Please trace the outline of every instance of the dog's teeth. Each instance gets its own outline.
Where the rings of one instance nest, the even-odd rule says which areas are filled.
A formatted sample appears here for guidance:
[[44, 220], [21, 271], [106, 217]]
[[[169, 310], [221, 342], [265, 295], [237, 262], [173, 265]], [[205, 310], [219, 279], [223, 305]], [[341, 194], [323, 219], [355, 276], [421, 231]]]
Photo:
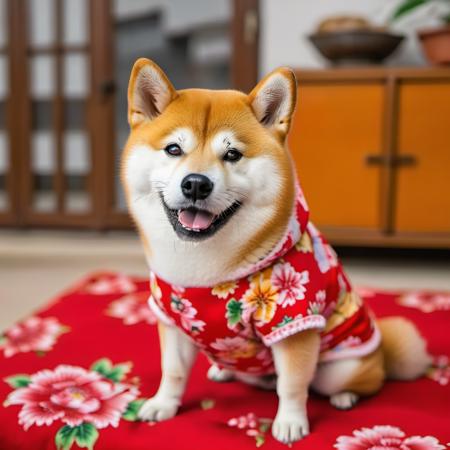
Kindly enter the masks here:
[[185, 230], [194, 232], [198, 232], [202, 231], [200, 229], [196, 229], [192, 228], [182, 225]]
[[197, 232], [199, 233], [200, 232], [202, 231], [200, 229], [192, 228], [186, 226], [182, 224], [181, 224], [184, 229], [188, 231]]

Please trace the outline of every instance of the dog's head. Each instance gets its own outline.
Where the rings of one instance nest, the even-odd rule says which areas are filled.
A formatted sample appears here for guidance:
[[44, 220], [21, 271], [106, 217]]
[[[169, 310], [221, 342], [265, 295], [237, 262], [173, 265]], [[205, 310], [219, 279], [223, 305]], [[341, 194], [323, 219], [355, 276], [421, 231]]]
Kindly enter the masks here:
[[[133, 68], [128, 89], [130, 135], [124, 154], [122, 175], [131, 211], [140, 226], [160, 209], [170, 230], [158, 235], [173, 240], [210, 241], [217, 238], [224, 245], [232, 230], [255, 245], [285, 227], [289, 219], [294, 199], [294, 179], [292, 166], [285, 142], [295, 104], [297, 83], [291, 70], [284, 68], [276, 70], [263, 79], [249, 95], [233, 90], [215, 91], [198, 89], [176, 90], [159, 67], [148, 59], [138, 59]], [[157, 227], [164, 227], [159, 219]]]

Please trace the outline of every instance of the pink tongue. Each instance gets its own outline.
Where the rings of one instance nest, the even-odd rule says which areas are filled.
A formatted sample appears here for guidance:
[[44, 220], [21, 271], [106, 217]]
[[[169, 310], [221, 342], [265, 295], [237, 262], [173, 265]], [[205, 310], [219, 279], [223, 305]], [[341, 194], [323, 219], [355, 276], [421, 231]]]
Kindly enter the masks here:
[[181, 210], [178, 215], [178, 219], [183, 226], [191, 229], [200, 230], [205, 230], [210, 226], [213, 221], [214, 217], [211, 213], [204, 211], [187, 209], [185, 210]]

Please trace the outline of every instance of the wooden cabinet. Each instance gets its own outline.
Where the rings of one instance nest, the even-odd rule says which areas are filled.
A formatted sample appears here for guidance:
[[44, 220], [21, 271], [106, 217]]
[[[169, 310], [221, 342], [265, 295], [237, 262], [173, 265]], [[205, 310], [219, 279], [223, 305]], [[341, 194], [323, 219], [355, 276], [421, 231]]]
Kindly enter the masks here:
[[[365, 156], [370, 153], [379, 153], [382, 145], [383, 88], [381, 84], [372, 83], [363, 85], [332, 85], [322, 86], [312, 85], [301, 88], [299, 94], [299, 105], [296, 115], [290, 145], [297, 163], [299, 177], [312, 209], [311, 214], [314, 221], [321, 225], [330, 226], [337, 224], [341, 226], [377, 229], [379, 225], [379, 196], [380, 172], [365, 164]], [[355, 203], [360, 204], [359, 208], [355, 209]]]
[[414, 81], [402, 83], [399, 89], [399, 113], [397, 150], [399, 155], [405, 156], [411, 159], [409, 164], [398, 170], [395, 196], [395, 230], [409, 232], [428, 232], [445, 233], [450, 231], [450, 83], [419, 83]]
[[335, 244], [352, 245], [427, 247], [450, 248], [450, 69], [388, 69], [339, 69], [316, 71], [298, 71], [298, 103], [289, 140], [298, 174], [311, 210], [311, 218]]

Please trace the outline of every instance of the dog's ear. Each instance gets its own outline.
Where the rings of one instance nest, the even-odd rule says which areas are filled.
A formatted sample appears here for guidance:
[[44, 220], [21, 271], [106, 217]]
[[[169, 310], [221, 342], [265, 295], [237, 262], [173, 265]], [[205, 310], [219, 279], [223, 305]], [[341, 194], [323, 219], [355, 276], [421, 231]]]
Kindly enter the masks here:
[[258, 120], [263, 126], [268, 128], [275, 134], [284, 140], [289, 130], [290, 125], [296, 102], [297, 86], [295, 76], [292, 70], [288, 68], [283, 67], [273, 71], [259, 82], [249, 95], [250, 104]]
[[144, 58], [139, 58], [134, 65], [131, 74], [128, 89], [128, 122], [132, 128], [146, 120], [152, 120], [163, 112], [169, 103], [176, 98], [177, 93], [173, 86], [161, 68], [152, 61]]

